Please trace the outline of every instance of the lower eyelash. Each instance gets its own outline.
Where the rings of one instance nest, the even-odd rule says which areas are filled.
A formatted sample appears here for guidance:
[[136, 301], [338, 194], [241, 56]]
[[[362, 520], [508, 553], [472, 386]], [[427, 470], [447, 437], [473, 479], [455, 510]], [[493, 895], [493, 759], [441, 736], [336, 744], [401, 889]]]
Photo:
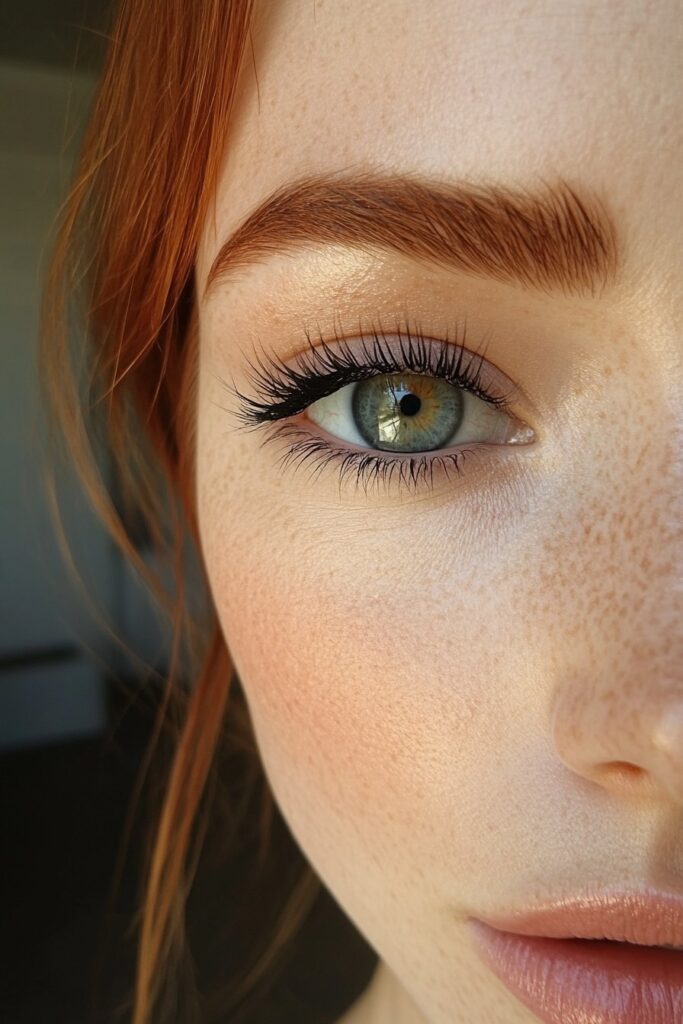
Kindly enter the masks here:
[[435, 468], [440, 468], [448, 480], [449, 467], [459, 475], [463, 473], [462, 465], [467, 454], [476, 454], [477, 448], [464, 448], [444, 454], [436, 453], [428, 456], [422, 455], [401, 457], [379, 455], [375, 450], [359, 451], [336, 447], [320, 436], [315, 436], [290, 424], [283, 424], [263, 438], [262, 446], [284, 437], [300, 436], [299, 440], [288, 446], [279, 461], [283, 469], [292, 462], [295, 471], [305, 465], [312, 467], [311, 480], [326, 466], [334, 463], [340, 465], [339, 480], [340, 492], [347, 475], [353, 472], [357, 487], [361, 485], [366, 495], [371, 484], [382, 485], [386, 491], [392, 486], [395, 473], [399, 492], [403, 485], [409, 493], [416, 493], [424, 484], [433, 489]]
[[297, 438], [282, 455], [280, 466], [309, 466], [313, 478], [327, 465], [339, 465], [339, 486], [352, 474], [367, 493], [372, 484], [388, 489], [395, 483], [415, 493], [423, 486], [433, 489], [437, 472], [449, 481], [449, 470], [461, 475], [466, 455], [476, 454], [491, 446], [480, 444], [445, 453], [437, 449], [427, 453], [392, 453], [371, 449], [359, 451], [336, 445], [324, 437], [299, 429], [292, 417], [304, 411], [310, 404], [350, 383], [369, 379], [379, 374], [409, 372], [437, 377], [473, 394], [497, 409], [507, 410], [516, 391], [514, 387], [505, 395], [494, 389], [483, 372], [484, 353], [466, 349], [466, 321], [456, 324], [454, 333], [446, 332], [446, 338], [429, 338], [416, 326], [410, 327], [407, 317], [404, 322], [397, 321], [391, 333], [398, 341], [398, 347], [389, 344], [389, 336], [380, 323], [364, 331], [360, 323], [357, 337], [362, 343], [362, 352], [355, 351], [341, 332], [333, 331], [338, 346], [331, 346], [320, 333], [317, 346], [307, 331], [308, 347], [293, 366], [286, 365], [272, 354], [264, 353], [253, 361], [246, 359], [250, 379], [259, 397], [251, 398], [219, 377], [220, 384], [239, 402], [236, 414], [240, 430], [266, 429], [261, 445], [280, 438], [291, 437]]

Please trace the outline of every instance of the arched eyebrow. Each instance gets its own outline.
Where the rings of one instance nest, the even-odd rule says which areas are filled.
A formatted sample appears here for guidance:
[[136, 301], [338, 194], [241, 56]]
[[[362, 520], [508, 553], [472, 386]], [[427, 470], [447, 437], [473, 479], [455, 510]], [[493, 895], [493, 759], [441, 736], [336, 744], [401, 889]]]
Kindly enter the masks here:
[[550, 184], [542, 178], [539, 188], [516, 188], [503, 185], [462, 182], [442, 183], [411, 175], [356, 173], [307, 176], [283, 185], [264, 200], [226, 240], [213, 261], [205, 285], [205, 296], [219, 279], [238, 269], [299, 246], [325, 244], [390, 251], [466, 273], [547, 291], [558, 289], [569, 295], [598, 294], [616, 280], [620, 257], [615, 224], [604, 202], [592, 191], [560, 179]]

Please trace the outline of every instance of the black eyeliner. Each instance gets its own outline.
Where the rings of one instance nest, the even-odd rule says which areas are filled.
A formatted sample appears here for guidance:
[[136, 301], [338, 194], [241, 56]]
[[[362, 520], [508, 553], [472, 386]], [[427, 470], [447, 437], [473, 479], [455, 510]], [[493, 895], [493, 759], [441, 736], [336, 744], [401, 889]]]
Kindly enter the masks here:
[[[509, 405], [510, 395], [495, 395], [482, 382], [483, 354], [470, 351], [465, 347], [466, 329], [464, 322], [460, 334], [453, 339], [435, 339], [427, 336], [418, 329], [409, 330], [406, 326], [399, 325], [389, 334], [381, 328], [371, 327], [369, 331], [359, 331], [355, 337], [362, 345], [360, 354], [351, 348], [348, 339], [335, 333], [336, 344], [332, 346], [319, 332], [316, 342], [307, 331], [308, 348], [298, 356], [294, 365], [287, 365], [273, 355], [255, 356], [254, 362], [247, 358], [248, 375], [258, 397], [252, 398], [222, 382], [240, 400], [236, 416], [244, 426], [254, 426], [291, 417], [303, 411], [314, 402], [331, 394], [346, 385], [381, 374], [410, 372], [438, 377], [467, 390], [494, 407], [504, 409]], [[390, 337], [395, 338], [398, 351], [386, 344]]]

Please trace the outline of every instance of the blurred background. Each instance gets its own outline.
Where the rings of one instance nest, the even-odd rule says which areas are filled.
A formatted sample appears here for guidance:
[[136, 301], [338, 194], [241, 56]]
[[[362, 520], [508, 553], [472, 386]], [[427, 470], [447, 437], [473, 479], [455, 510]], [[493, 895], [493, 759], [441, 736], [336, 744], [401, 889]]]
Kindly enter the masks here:
[[154, 699], [146, 688], [146, 702], [131, 699], [140, 685], [139, 662], [127, 658], [108, 630], [113, 626], [141, 656], [164, 672], [165, 629], [92, 513], [68, 464], [59, 467], [60, 495], [64, 523], [86, 591], [73, 580], [62, 557], [44, 489], [41, 455], [45, 438], [36, 364], [40, 291], [50, 233], [65, 191], [106, 45], [111, 6], [101, 0], [25, 0], [18, 4], [0, 0], [0, 805], [2, 813], [2, 957], [0, 961], [0, 1020], [4, 1023], [96, 1020], [104, 1009], [91, 1012], [89, 984], [103, 936], [108, 935], [103, 1002], [113, 1007], [125, 998], [132, 962], [132, 945], [126, 935], [137, 894], [134, 864], [124, 871], [114, 905], [108, 903], [127, 808], [141, 754], [150, 732]]
[[[0, 0], [0, 809], [1, 813], [0, 874], [0, 1024], [101, 1024], [128, 1020], [134, 960], [133, 918], [140, 894], [139, 857], [144, 829], [144, 802], [131, 822], [126, 858], [120, 857], [129, 808], [157, 711], [169, 645], [168, 631], [91, 510], [68, 461], [57, 470], [63, 523], [79, 576], [69, 573], [50, 512], [41, 459], [46, 435], [37, 370], [37, 336], [42, 281], [54, 223], [66, 189], [106, 47], [112, 6], [103, 0]], [[334, 1021], [366, 985], [376, 961], [323, 888], [288, 973], [258, 1021], [296, 1023]], [[211, 948], [217, 977], [228, 971], [230, 942], [239, 946], [241, 932], [225, 942], [217, 936], [230, 904], [230, 886], [243, 887], [239, 868], [228, 878], [223, 861], [199, 886], [193, 913]], [[151, 559], [141, 536], [140, 552]], [[106, 453], [100, 470], [107, 477]]]

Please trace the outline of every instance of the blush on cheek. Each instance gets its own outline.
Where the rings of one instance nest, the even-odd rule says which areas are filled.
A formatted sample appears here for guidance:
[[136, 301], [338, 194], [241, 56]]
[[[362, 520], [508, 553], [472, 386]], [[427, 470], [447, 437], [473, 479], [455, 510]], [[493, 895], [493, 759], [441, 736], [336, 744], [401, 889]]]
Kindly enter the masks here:
[[[334, 607], [326, 607], [313, 586], [308, 597], [293, 604], [288, 595], [278, 598], [276, 586], [265, 596], [238, 602], [214, 592], [217, 611], [247, 700], [263, 763], [273, 790], [286, 817], [292, 816], [307, 833], [319, 832], [323, 822], [334, 828], [331, 818], [339, 818], [339, 840], [348, 836], [350, 819], [362, 830], [372, 827], [388, 801], [415, 731], [414, 707], [407, 721], [393, 702], [391, 655], [387, 650], [368, 650]], [[404, 791], [399, 796], [402, 805], [410, 807], [415, 797]], [[251, 594], [267, 592], [255, 587], [251, 576]]]
[[[295, 836], [315, 864], [339, 870], [340, 852], [358, 859], [360, 847], [389, 850], [396, 869], [404, 857], [424, 858], [423, 846], [415, 841], [415, 828], [424, 839], [439, 824], [433, 802], [441, 797], [443, 781], [451, 782], [459, 773], [457, 750], [466, 751], [465, 735], [472, 722], [465, 691], [455, 700], [453, 674], [449, 676], [450, 719], [446, 722], [442, 706], [443, 694], [435, 693], [428, 671], [424, 627], [407, 608], [399, 585], [394, 590], [393, 603], [368, 601], [359, 594], [350, 602], [348, 587], [329, 588], [297, 577], [296, 600], [288, 587], [274, 585], [272, 570], [259, 579], [251, 566], [248, 588], [231, 587], [213, 592], [217, 610], [246, 696], [264, 767], [276, 799]], [[437, 765], [443, 753], [444, 776], [440, 778]], [[249, 593], [245, 600], [235, 600], [232, 594]]]

